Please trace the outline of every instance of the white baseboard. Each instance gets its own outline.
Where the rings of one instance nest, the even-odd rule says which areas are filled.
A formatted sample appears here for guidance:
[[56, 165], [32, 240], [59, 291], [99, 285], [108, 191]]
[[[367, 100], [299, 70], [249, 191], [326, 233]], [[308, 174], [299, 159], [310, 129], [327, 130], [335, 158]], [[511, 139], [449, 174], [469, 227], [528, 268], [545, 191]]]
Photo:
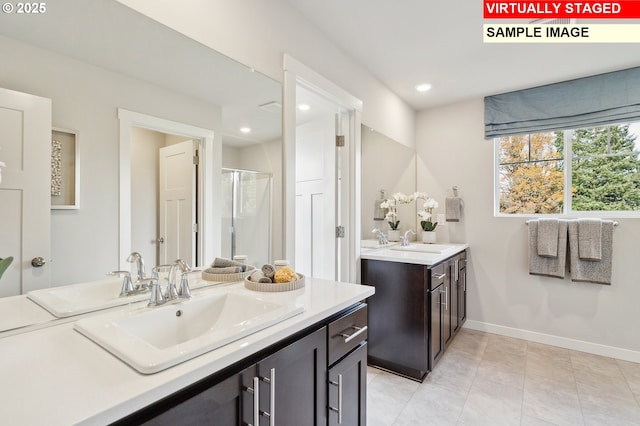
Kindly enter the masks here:
[[578, 351], [585, 352], [632, 362], [640, 363], [640, 352], [626, 349], [562, 337], [525, 330], [508, 327], [472, 320], [467, 320], [462, 328], [476, 330], [516, 338]]

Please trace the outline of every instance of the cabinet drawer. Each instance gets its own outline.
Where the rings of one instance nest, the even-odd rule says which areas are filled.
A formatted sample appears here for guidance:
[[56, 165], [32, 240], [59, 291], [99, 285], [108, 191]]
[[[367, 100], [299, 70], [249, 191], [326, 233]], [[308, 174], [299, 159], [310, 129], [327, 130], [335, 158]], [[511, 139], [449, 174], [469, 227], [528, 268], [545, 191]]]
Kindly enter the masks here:
[[448, 273], [449, 267], [445, 268], [445, 262], [440, 264], [432, 267], [428, 270], [431, 275], [430, 278], [430, 290], [434, 289], [443, 283], [447, 273]]
[[357, 347], [361, 342], [366, 340], [368, 336], [367, 329], [367, 305], [363, 304], [355, 310], [335, 320], [328, 325], [328, 362], [330, 366], [353, 349]]

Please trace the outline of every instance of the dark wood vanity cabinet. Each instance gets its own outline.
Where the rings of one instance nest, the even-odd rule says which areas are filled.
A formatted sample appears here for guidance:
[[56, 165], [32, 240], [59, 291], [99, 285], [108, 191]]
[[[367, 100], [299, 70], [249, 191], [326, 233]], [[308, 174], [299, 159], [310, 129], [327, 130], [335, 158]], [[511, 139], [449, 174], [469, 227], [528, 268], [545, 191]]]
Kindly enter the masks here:
[[288, 426], [314, 426], [331, 424], [366, 425], [366, 397], [367, 305], [359, 303], [333, 317], [211, 376], [153, 404], [121, 420], [114, 424], [176, 425], [265, 426], [269, 425]]
[[429, 266], [380, 260], [363, 259], [361, 265], [362, 283], [376, 287], [376, 294], [368, 299], [369, 320], [368, 359], [369, 364], [383, 368], [413, 379], [422, 381], [440, 358], [466, 319], [466, 252], [462, 252], [437, 264]]

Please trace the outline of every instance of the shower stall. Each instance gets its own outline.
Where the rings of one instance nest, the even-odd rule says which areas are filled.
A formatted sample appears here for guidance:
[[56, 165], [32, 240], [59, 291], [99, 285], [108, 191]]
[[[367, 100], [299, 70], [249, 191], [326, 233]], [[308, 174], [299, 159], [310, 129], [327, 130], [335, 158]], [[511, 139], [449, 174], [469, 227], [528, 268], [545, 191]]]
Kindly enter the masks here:
[[271, 261], [271, 231], [272, 175], [269, 173], [245, 170], [222, 168], [222, 256], [230, 259], [238, 255], [247, 255], [247, 264], [259, 267]]

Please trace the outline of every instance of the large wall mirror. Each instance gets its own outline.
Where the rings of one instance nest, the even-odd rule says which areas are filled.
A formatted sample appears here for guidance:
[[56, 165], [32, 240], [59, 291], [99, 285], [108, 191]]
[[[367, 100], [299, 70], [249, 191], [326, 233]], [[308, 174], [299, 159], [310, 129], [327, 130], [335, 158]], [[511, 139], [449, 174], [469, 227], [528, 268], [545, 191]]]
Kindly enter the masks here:
[[[362, 143], [361, 152], [362, 165], [361, 190], [361, 234], [364, 247], [368, 246], [366, 240], [371, 240], [377, 238], [372, 229], [377, 228], [388, 234], [389, 226], [378, 208], [381, 199], [391, 198], [397, 192], [411, 194], [416, 191], [417, 183], [417, 158], [415, 150], [392, 139], [363, 124], [361, 136]], [[415, 203], [408, 205], [401, 205], [397, 210], [401, 232], [411, 229], [416, 230], [417, 222]]]
[[[52, 99], [52, 126], [74, 130], [78, 139], [79, 209], [51, 210], [51, 258], [47, 260], [53, 286], [103, 279], [106, 273], [119, 268], [127, 255], [121, 247], [122, 205], [120, 185], [128, 178], [131, 192], [130, 226], [131, 250], [142, 252], [148, 268], [160, 261], [159, 239], [166, 238], [160, 231], [160, 189], [157, 184], [161, 151], [189, 140], [184, 133], [173, 134], [133, 125], [130, 131], [130, 164], [123, 171], [119, 113], [121, 109], [213, 132], [215, 176], [204, 177], [218, 184], [214, 191], [219, 195], [197, 220], [202, 222], [214, 216], [219, 223], [200, 236], [200, 243], [212, 247], [208, 257], [221, 255], [248, 254], [252, 263], [280, 258], [282, 254], [281, 226], [282, 146], [281, 84], [135, 12], [114, 0], [59, 0], [48, 6], [46, 14], [27, 16], [0, 14], [0, 55], [4, 58], [0, 73], [0, 87]], [[12, 272], [7, 271], [0, 282], [0, 297], [21, 294], [21, 289], [8, 285]], [[261, 252], [244, 253], [247, 235], [254, 235]], [[233, 228], [232, 224], [265, 231], [258, 233]], [[199, 209], [204, 201], [197, 196], [194, 201]], [[202, 258], [196, 263], [205, 264], [213, 259]], [[224, 185], [236, 181], [236, 189]], [[243, 200], [231, 200], [234, 194]]]

